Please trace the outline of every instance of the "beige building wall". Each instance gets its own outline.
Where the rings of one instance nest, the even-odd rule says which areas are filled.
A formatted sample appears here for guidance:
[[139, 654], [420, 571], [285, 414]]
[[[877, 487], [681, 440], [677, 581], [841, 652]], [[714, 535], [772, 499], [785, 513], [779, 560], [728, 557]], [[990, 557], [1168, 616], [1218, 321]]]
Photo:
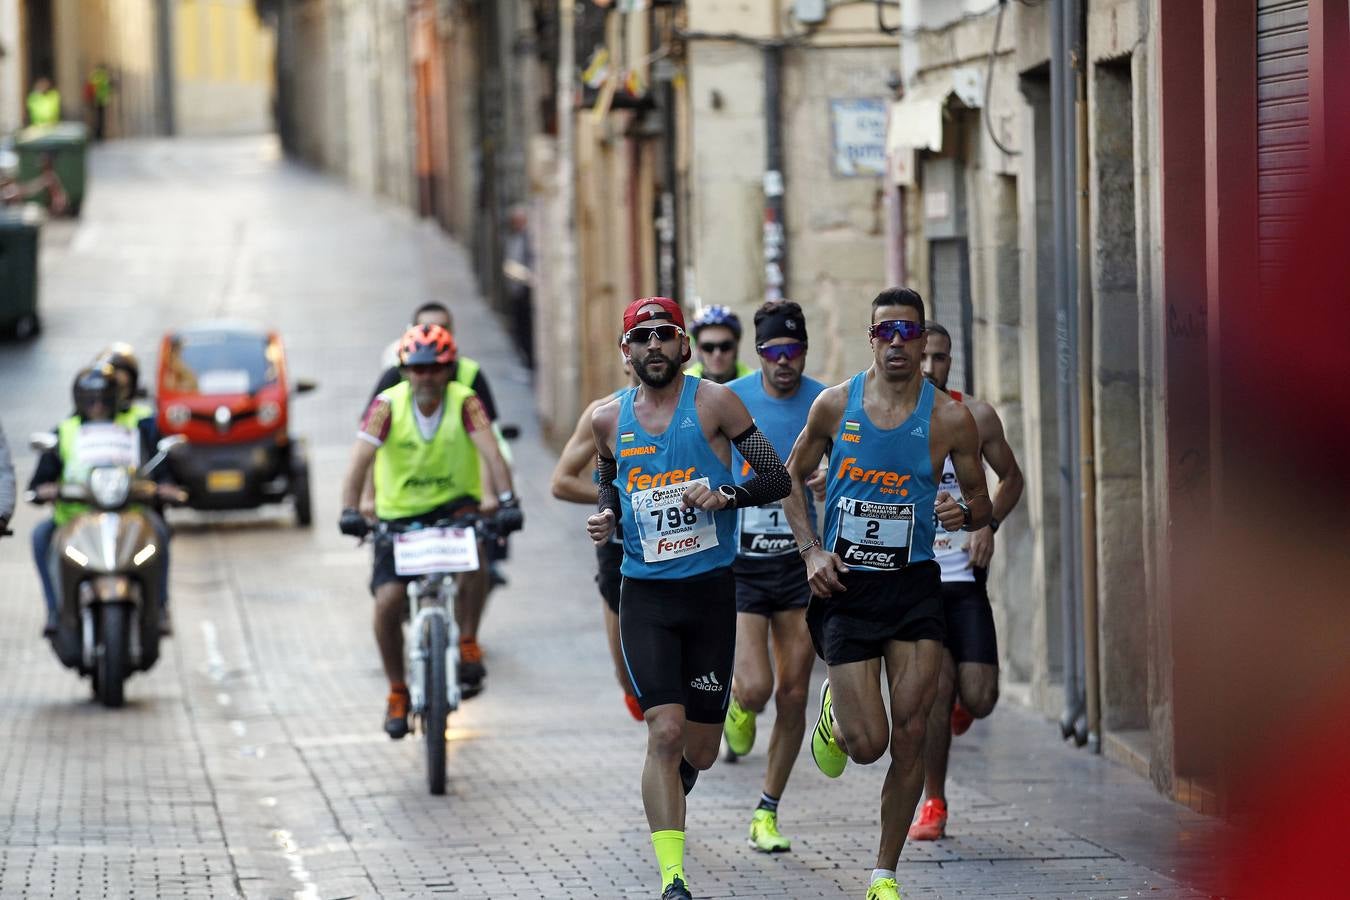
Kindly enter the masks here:
[[25, 89], [23, 82], [23, 62], [24, 58], [19, 5], [14, 2], [0, 2], [0, 135], [11, 133], [22, 126]]
[[273, 33], [258, 21], [253, 0], [175, 0], [173, 29], [175, 57], [174, 105], [176, 133], [184, 135], [214, 135], [263, 133], [272, 130], [273, 67], [275, 50]]
[[155, 134], [160, 128], [157, 88], [158, 69], [156, 45], [157, 21], [154, 5], [143, 0], [54, 0], [54, 41], [57, 60], [55, 78], [62, 97], [62, 117], [68, 120], [89, 121], [84, 96], [84, 85], [93, 67], [100, 62], [108, 66], [114, 80], [114, 89], [109, 108], [107, 128], [109, 138]]

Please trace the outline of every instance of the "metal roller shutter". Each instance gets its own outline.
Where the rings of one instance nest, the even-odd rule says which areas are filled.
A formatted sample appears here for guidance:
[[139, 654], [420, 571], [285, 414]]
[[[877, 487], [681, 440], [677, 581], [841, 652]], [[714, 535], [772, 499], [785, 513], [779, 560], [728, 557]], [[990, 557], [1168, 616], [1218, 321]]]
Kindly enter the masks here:
[[1257, 0], [1257, 18], [1258, 234], [1259, 285], [1264, 295], [1278, 288], [1292, 228], [1307, 192], [1306, 178], [1310, 162], [1308, 0]]

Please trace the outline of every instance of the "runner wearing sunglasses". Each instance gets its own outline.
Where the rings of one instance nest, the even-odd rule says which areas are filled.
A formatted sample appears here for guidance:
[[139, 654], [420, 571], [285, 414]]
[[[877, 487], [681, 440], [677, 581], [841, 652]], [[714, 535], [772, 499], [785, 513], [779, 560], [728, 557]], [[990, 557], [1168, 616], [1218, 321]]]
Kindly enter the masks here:
[[[597, 409], [592, 422], [597, 454], [598, 512], [587, 520], [588, 532], [597, 545], [605, 543], [622, 520], [624, 548], [619, 631], [623, 656], [648, 727], [648, 746], [642, 778], [642, 797], [662, 878], [662, 900], [690, 897], [683, 869], [686, 797], [700, 771], [716, 760], [729, 693], [735, 650], [735, 584], [731, 569], [736, 552], [736, 509], [779, 501], [790, 491], [787, 472], [769, 440], [758, 430], [744, 404], [730, 389], [679, 372], [690, 353], [680, 306], [668, 298], [646, 298], [631, 303], [624, 313], [624, 350], [641, 384]], [[731, 469], [733, 445], [756, 475], [736, 485]]]
[[[806, 698], [814, 656], [804, 613], [810, 597], [804, 562], [797, 551], [780, 502], [740, 510], [738, 552], [733, 568], [736, 580], [737, 627], [735, 672], [725, 731], [730, 760], [749, 753], [756, 736], [756, 719], [773, 695], [775, 713], [761, 798], [751, 817], [749, 846], [764, 852], [789, 851], [791, 842], [778, 829], [778, 806], [805, 733]], [[803, 375], [807, 352], [807, 328], [800, 305], [790, 301], [766, 302], [754, 316], [756, 347], [762, 370], [729, 383], [781, 457], [786, 456], [805, 425], [812, 402], [827, 386]], [[750, 467], [736, 453], [732, 466], [738, 481], [749, 477]], [[812, 474], [823, 485], [823, 469]]]
[[[992, 712], [998, 700], [998, 652], [995, 625], [987, 589], [988, 568], [994, 549], [994, 533], [1019, 502], [1023, 489], [1023, 477], [996, 411], [991, 404], [946, 388], [952, 365], [950, 334], [942, 325], [928, 322], [921, 368], [926, 379], [968, 408], [978, 427], [981, 457], [998, 477], [989, 525], [968, 534], [935, 530], [934, 557], [941, 569], [943, 607], [947, 634], [938, 691], [928, 723], [925, 748], [925, 799], [918, 820], [909, 829], [910, 840], [934, 840], [944, 837], [948, 817], [945, 796], [945, 781], [952, 735], [964, 734], [975, 718], [984, 718]], [[944, 464], [941, 486], [955, 497], [962, 496], [950, 458]]]
[[689, 374], [723, 384], [752, 373], [752, 368], [738, 359], [738, 347], [743, 332], [740, 318], [725, 305], [712, 305], [703, 309], [693, 321], [690, 329], [699, 361], [684, 370]]
[[[818, 396], [788, 461], [793, 493], [783, 504], [805, 563], [813, 595], [806, 616], [816, 651], [828, 663], [828, 678], [822, 687], [820, 714], [811, 739], [812, 756], [824, 775], [839, 778], [849, 759], [868, 765], [890, 750], [891, 760], [880, 803], [881, 837], [867, 900], [899, 900], [895, 870], [922, 787], [925, 724], [936, 694], [943, 649], [944, 626], [939, 569], [932, 557], [935, 520], [950, 531], [979, 529], [989, 522], [991, 506], [979, 457], [979, 434], [970, 412], [921, 376], [925, 306], [917, 291], [892, 287], [874, 298], [869, 332], [874, 360], [869, 368]], [[826, 453], [830, 454], [822, 540], [816, 534], [802, 484]], [[937, 488], [946, 457], [950, 456], [963, 500]], [[890, 703], [889, 719], [880, 687], [884, 667]]]

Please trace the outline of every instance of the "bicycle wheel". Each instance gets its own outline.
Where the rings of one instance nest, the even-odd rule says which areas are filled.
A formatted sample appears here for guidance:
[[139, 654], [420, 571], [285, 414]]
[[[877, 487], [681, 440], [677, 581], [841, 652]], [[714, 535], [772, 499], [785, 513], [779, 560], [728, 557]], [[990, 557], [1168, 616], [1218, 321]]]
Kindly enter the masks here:
[[426, 705], [422, 723], [426, 746], [428, 783], [432, 795], [444, 795], [446, 784], [446, 758], [447, 752], [445, 734], [449, 714], [447, 693], [448, 685], [446, 667], [447, 635], [444, 621], [439, 616], [429, 616], [426, 624], [428, 657], [423, 668], [425, 681], [423, 686]]

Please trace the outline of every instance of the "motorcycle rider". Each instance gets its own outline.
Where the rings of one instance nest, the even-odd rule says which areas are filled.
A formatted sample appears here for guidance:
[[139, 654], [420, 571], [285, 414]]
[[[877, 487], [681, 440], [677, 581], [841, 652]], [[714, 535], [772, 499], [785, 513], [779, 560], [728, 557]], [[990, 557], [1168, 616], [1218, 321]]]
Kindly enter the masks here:
[[[90, 423], [110, 423], [137, 433], [137, 463], [143, 463], [154, 450], [154, 444], [146, 445], [135, 425], [119, 420], [116, 412], [119, 393], [115, 372], [109, 364], [82, 369], [76, 376], [72, 389], [75, 412], [60, 423], [55, 431], [57, 447], [43, 452], [28, 488], [38, 502], [57, 501], [52, 516], [35, 526], [32, 535], [33, 554], [43, 589], [47, 612], [44, 636], [51, 637], [56, 633], [58, 621], [58, 600], [56, 592], [55, 571], [51, 558], [51, 542], [56, 529], [87, 510], [84, 504], [58, 501], [60, 483], [77, 478], [85, 465], [79, 458], [78, 446], [81, 428]], [[158, 514], [147, 509], [147, 514], [155, 530], [162, 549], [161, 586], [161, 631], [169, 634], [168, 600], [169, 538], [167, 525]], [[159, 497], [166, 500], [183, 500], [182, 490], [164, 480], [168, 477], [159, 473]]]
[[[366, 410], [343, 485], [343, 508], [338, 526], [345, 535], [364, 536], [371, 526], [357, 507], [368, 474], [374, 466], [377, 518], [399, 523], [428, 522], [478, 511], [486, 516], [498, 512], [498, 524], [504, 532], [518, 529], [524, 522], [513, 491], [510, 472], [499, 451], [481, 402], [471, 389], [450, 379], [457, 348], [450, 333], [436, 324], [415, 325], [406, 332], [399, 353], [405, 380], [377, 395]], [[390, 686], [384, 730], [395, 740], [408, 733], [409, 694], [405, 681], [403, 617], [407, 610], [406, 578], [396, 575], [392, 545], [377, 543], [370, 589], [376, 600], [374, 631]], [[463, 576], [455, 613], [461, 632], [460, 680], [472, 694], [480, 687], [485, 672], [476, 636], [486, 596], [486, 565]], [[491, 473], [491, 483], [505, 487], [498, 495], [483, 491], [480, 458]]]
[[120, 422], [125, 418], [137, 424], [147, 421], [154, 424], [155, 410], [150, 404], [138, 400], [140, 368], [138, 358], [133, 347], [125, 342], [115, 342], [101, 351], [95, 360], [94, 365], [107, 364], [113, 368], [118, 385], [117, 417]]

